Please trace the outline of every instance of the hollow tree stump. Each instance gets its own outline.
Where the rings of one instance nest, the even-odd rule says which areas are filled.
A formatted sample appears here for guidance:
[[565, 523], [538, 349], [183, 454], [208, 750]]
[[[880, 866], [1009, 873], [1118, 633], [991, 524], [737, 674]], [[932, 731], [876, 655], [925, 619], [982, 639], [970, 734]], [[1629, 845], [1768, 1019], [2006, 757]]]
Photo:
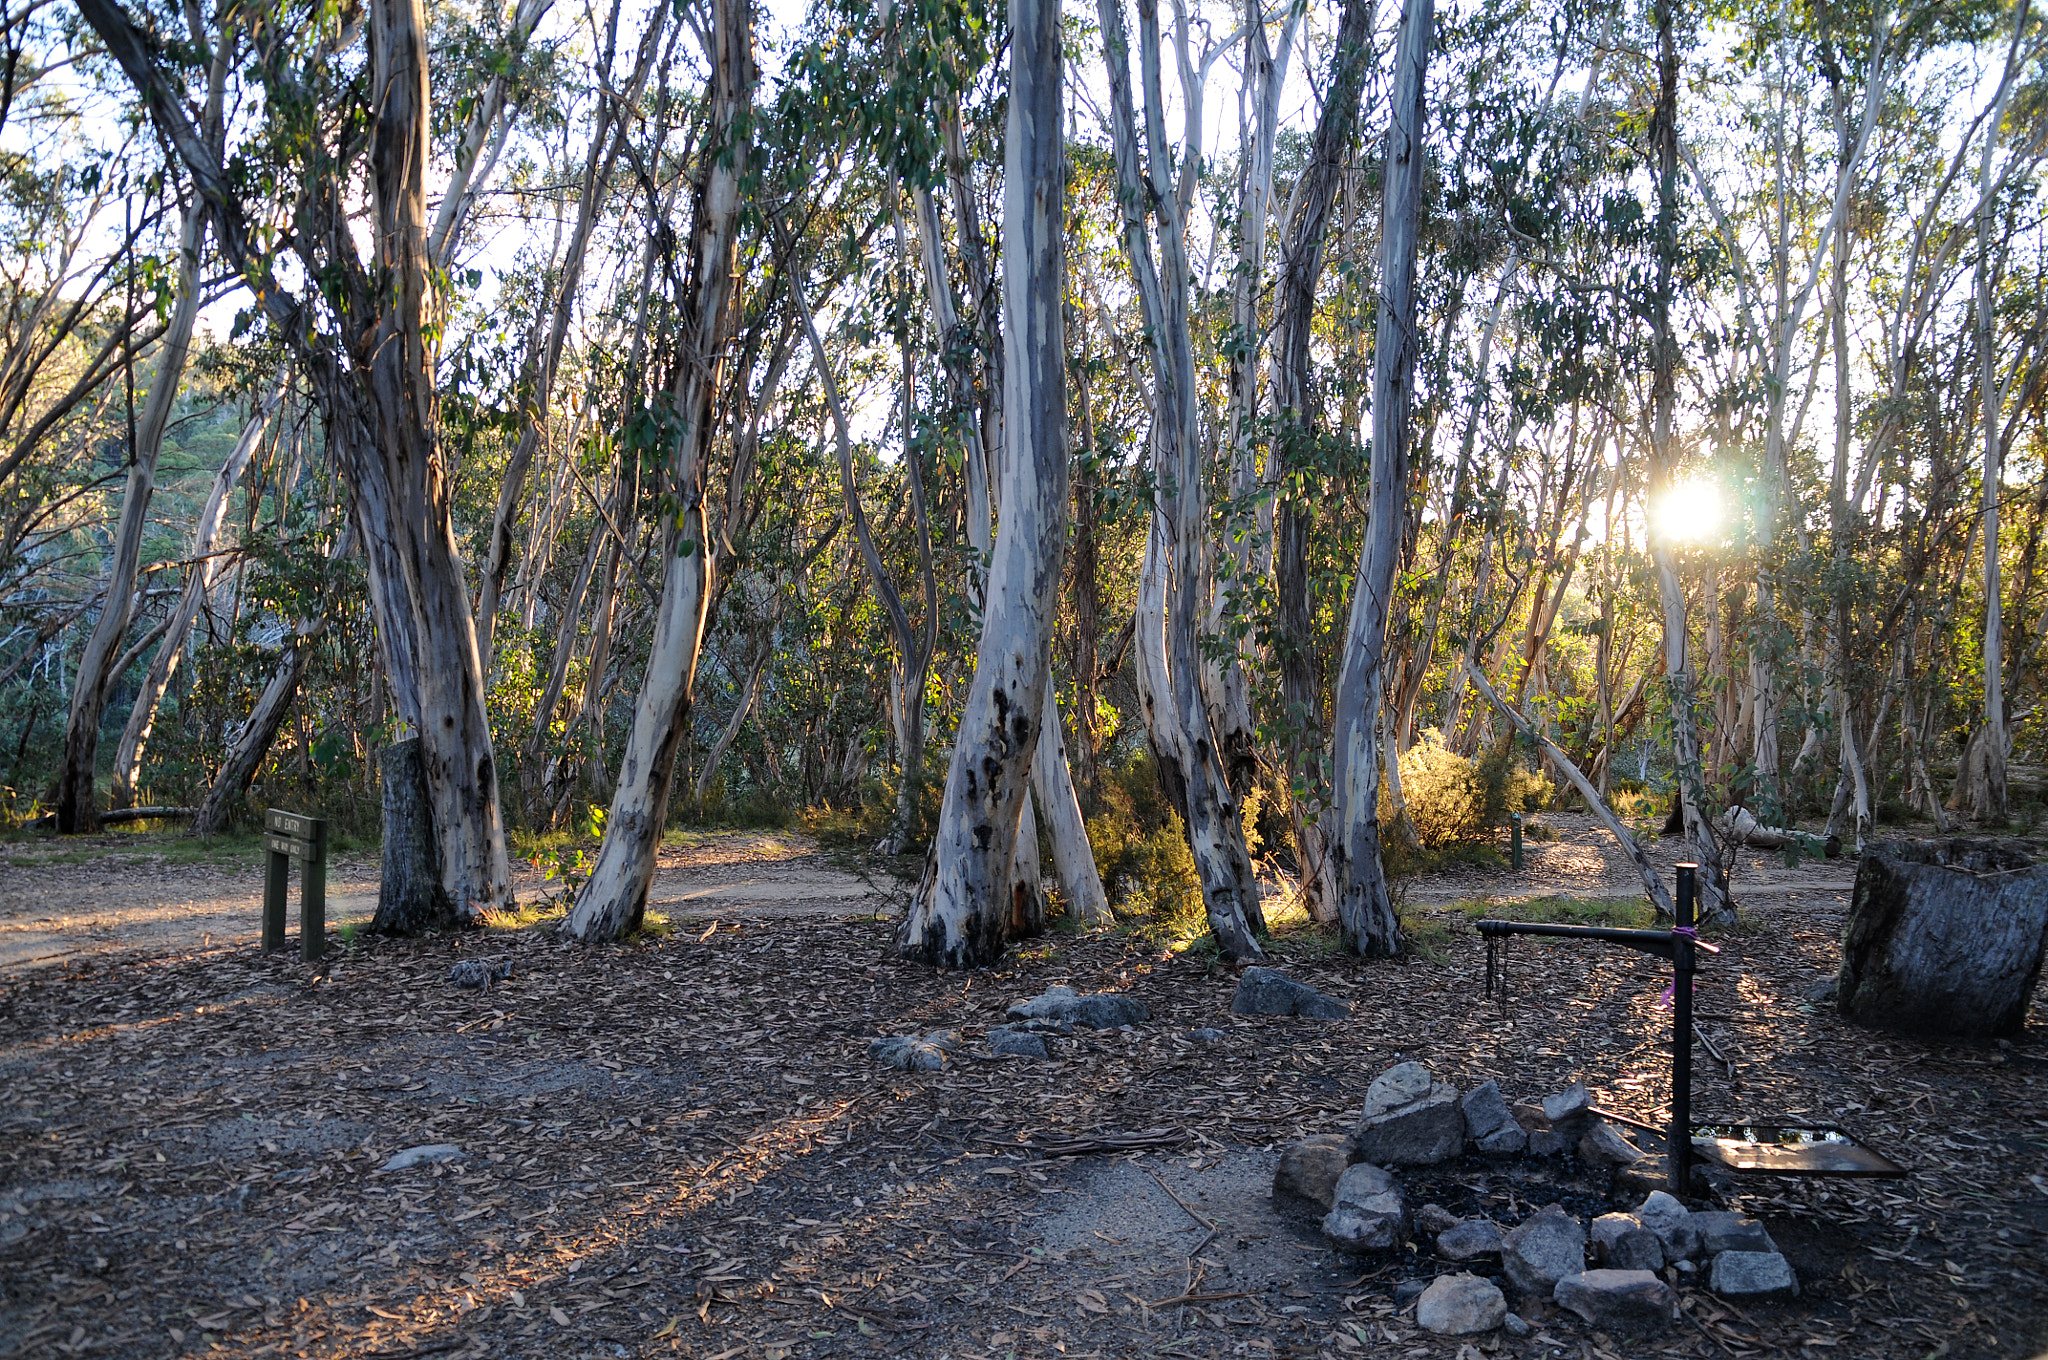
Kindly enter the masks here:
[[1844, 1016], [1872, 1027], [1918, 1036], [2008, 1036], [2020, 1033], [2048, 940], [2048, 865], [2034, 865], [2024, 852], [1999, 841], [1958, 839], [1876, 842], [1861, 858], [1842, 949], [1837, 1005]]
[[380, 933], [412, 934], [453, 925], [454, 913], [439, 878], [438, 853], [418, 738], [383, 747], [378, 756], [382, 788], [382, 866], [378, 904], [372, 928]]

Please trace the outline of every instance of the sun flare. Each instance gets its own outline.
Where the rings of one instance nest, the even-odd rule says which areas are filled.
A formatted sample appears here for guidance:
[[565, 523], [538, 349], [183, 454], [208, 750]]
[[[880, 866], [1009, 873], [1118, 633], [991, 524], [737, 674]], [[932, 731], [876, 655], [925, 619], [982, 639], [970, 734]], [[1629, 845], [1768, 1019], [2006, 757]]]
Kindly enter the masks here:
[[1712, 482], [1691, 481], [1672, 486], [1652, 507], [1652, 524], [1656, 532], [1668, 542], [1702, 544], [1716, 540], [1722, 529], [1724, 514], [1720, 488]]

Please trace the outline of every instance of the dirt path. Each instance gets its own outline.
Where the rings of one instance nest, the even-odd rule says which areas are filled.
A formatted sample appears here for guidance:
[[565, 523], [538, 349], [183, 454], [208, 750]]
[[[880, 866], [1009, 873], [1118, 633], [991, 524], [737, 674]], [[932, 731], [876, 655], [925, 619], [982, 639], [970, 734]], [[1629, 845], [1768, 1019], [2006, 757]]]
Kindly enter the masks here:
[[[1436, 906], [1471, 900], [1513, 901], [1550, 896], [1633, 899], [1642, 897], [1641, 878], [1612, 837], [1588, 814], [1545, 813], [1540, 821], [1558, 834], [1554, 841], [1526, 840], [1523, 871], [1466, 866], [1417, 878], [1406, 885], [1407, 901], [1415, 905]], [[1829, 861], [1804, 860], [1789, 868], [1780, 855], [1759, 851], [1739, 850], [1733, 883], [1738, 905], [1772, 910], [1846, 911], [1855, 875], [1855, 860], [1849, 856]], [[1644, 843], [1645, 851], [1669, 885], [1675, 865], [1685, 856], [1678, 839], [1652, 838]]]
[[[259, 850], [237, 843], [199, 852], [179, 837], [108, 836], [15, 843], [0, 860], [0, 975], [92, 957], [134, 952], [156, 955], [243, 945], [259, 939], [263, 872]], [[680, 920], [891, 914], [896, 893], [888, 877], [865, 878], [838, 867], [805, 837], [755, 833], [676, 834], [662, 850], [649, 908]], [[333, 931], [368, 921], [375, 912], [380, 866], [371, 856], [337, 856], [328, 869], [327, 920]], [[534, 901], [552, 888], [539, 871], [523, 864], [513, 883], [521, 901]], [[298, 888], [293, 881], [290, 929], [297, 930]]]

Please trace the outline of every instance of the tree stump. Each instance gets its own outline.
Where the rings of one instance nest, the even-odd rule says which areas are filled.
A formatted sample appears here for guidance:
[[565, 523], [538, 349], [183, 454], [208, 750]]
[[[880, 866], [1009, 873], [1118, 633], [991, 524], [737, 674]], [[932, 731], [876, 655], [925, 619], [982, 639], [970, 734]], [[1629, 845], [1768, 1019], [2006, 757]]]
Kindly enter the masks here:
[[455, 913], [439, 878], [438, 853], [418, 738], [392, 744], [378, 752], [382, 789], [382, 866], [379, 899], [372, 929], [384, 934], [414, 934], [455, 924]]
[[2010, 1036], [2020, 1033], [2048, 940], [2048, 865], [2034, 865], [2025, 853], [2006, 842], [1960, 838], [1919, 842], [1875, 842], [1860, 860], [1843, 948], [1837, 1005], [1844, 1016], [1867, 1025], [1913, 1036]]

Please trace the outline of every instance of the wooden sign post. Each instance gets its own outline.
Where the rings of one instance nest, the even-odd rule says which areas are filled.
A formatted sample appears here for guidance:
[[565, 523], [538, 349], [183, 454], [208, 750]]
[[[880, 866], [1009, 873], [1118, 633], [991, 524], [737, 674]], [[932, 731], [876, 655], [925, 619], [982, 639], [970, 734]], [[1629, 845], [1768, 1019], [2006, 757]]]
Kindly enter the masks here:
[[326, 820], [273, 809], [267, 811], [265, 843], [267, 853], [262, 941], [266, 953], [286, 947], [286, 903], [290, 860], [296, 858], [301, 866], [301, 959], [310, 962], [323, 956], [327, 831]]

